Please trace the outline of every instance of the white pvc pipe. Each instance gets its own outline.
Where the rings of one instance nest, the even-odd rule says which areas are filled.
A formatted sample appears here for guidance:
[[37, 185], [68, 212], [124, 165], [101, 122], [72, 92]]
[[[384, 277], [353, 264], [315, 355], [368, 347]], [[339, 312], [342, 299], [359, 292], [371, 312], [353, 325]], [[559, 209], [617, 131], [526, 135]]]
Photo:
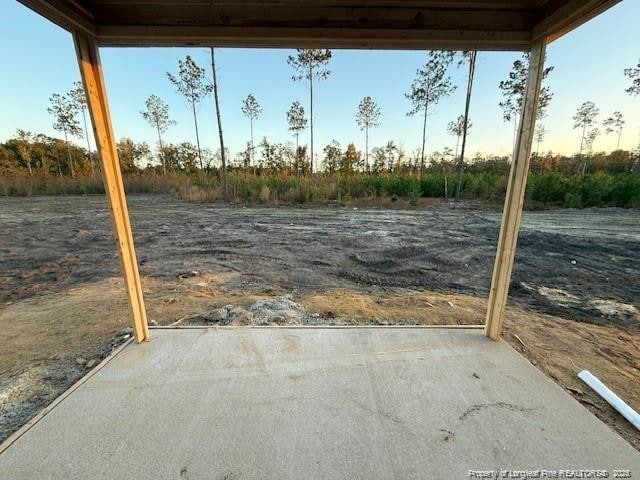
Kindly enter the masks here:
[[640, 415], [606, 386], [596, 377], [586, 370], [582, 370], [578, 375], [580, 379], [581, 379], [633, 425], [640, 431]]

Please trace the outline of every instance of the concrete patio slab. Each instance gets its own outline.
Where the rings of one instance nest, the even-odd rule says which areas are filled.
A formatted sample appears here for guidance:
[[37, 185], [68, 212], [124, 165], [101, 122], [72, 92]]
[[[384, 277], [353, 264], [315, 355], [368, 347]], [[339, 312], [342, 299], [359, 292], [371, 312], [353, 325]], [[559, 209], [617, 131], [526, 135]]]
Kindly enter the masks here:
[[611, 479], [615, 470], [630, 470], [633, 478], [640, 478], [640, 454], [505, 343], [488, 340], [479, 330], [412, 328], [219, 328], [153, 330], [150, 342], [129, 345], [0, 454], [0, 478], [13, 480], [65, 479], [453, 479], [495, 474], [486, 478], [497, 478], [500, 470], [607, 470]]

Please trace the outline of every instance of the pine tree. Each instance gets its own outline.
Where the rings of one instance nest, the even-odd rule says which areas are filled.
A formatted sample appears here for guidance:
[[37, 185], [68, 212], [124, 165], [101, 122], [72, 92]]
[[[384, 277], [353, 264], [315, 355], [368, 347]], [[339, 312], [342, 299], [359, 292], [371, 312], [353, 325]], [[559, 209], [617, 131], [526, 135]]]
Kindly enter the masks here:
[[640, 95], [640, 61], [639, 59], [637, 66], [624, 69], [624, 75], [630, 79], [632, 83], [629, 87], [625, 90], [628, 94], [637, 96]]
[[256, 118], [263, 112], [258, 102], [253, 94], [249, 94], [243, 101], [241, 109], [242, 113], [248, 118], [250, 119], [250, 148], [249, 163], [255, 165], [254, 160], [254, 155], [255, 149], [254, 144], [253, 123]]
[[605, 128], [605, 133], [608, 134], [613, 133], [617, 133], [617, 139], [616, 150], [619, 150], [620, 146], [621, 136], [623, 127], [626, 123], [622, 114], [620, 111], [615, 111], [611, 116], [604, 120], [603, 125]]
[[67, 96], [53, 93], [50, 98], [51, 105], [46, 109], [54, 118], [53, 129], [63, 132], [67, 149], [68, 161], [69, 169], [73, 179], [75, 176], [75, 170], [68, 136], [78, 136], [82, 134], [82, 130], [76, 117], [77, 111], [73, 102]]
[[447, 74], [448, 68], [453, 60], [453, 56], [451, 52], [439, 51], [430, 51], [424, 66], [417, 70], [415, 78], [412, 83], [410, 92], [404, 95], [410, 100], [412, 108], [407, 115], [412, 116], [422, 112], [423, 116], [422, 145], [420, 159], [420, 174], [424, 173], [427, 116], [430, 108], [432, 108], [443, 98], [451, 94], [456, 88], [451, 82], [450, 78]]
[[213, 47], [210, 47], [212, 74], [212, 85], [217, 122], [218, 126], [219, 142], [220, 147], [219, 152], [221, 163], [223, 190], [223, 195], [225, 203], [229, 201], [229, 193], [227, 177], [227, 164], [226, 160], [227, 156], [227, 150], [224, 145], [224, 139], [218, 91], [218, 83], [215, 59], [215, 51]]
[[[455, 121], [452, 121], [447, 124], [447, 132], [452, 136], [456, 137], [456, 144], [454, 158], [458, 158], [459, 143], [462, 136], [464, 132], [465, 123], [465, 119], [464, 115], [460, 115]], [[468, 119], [467, 126], [467, 130], [470, 130], [472, 126], [472, 122]]]
[[536, 156], [539, 156], [540, 145], [544, 139], [547, 133], [546, 129], [544, 125], [540, 123], [539, 122], [536, 126], [535, 132], [536, 148]]
[[594, 124], [599, 113], [599, 110], [593, 102], [587, 101], [582, 104], [577, 110], [573, 117], [574, 124], [573, 128], [576, 129], [581, 128], [582, 130], [579, 154], [580, 156], [583, 151], [584, 143], [586, 139], [586, 134], [587, 128], [592, 126]]
[[192, 111], [195, 129], [198, 158], [201, 170], [203, 167], [202, 153], [200, 145], [197, 116], [197, 107], [204, 98], [212, 92], [212, 86], [205, 78], [205, 70], [197, 65], [191, 56], [187, 55], [185, 60], [179, 60], [178, 64], [179, 68], [177, 77], [167, 72], [167, 76], [169, 80], [175, 87], [177, 92], [184, 96]]
[[366, 170], [370, 170], [369, 161], [369, 129], [380, 125], [379, 118], [380, 120], [380, 107], [374, 102], [370, 96], [367, 96], [362, 99], [358, 106], [358, 110], [356, 114], [356, 121], [361, 130], [365, 130], [365, 156], [364, 161]]
[[145, 102], [146, 110], [140, 112], [143, 117], [150, 125], [156, 129], [159, 145], [160, 157], [163, 169], [163, 174], [167, 175], [167, 163], [165, 155], [165, 150], [163, 145], [162, 134], [166, 132], [169, 127], [177, 123], [169, 117], [169, 107], [162, 99], [155, 95], [151, 95]]
[[[599, 113], [599, 110], [593, 102], [587, 101], [582, 104], [577, 110], [573, 117], [574, 123], [574, 129], [582, 128], [579, 157], [582, 157], [582, 153], [585, 145], [590, 152], [592, 150], [593, 142], [598, 134], [599, 133], [597, 129], [592, 130], [587, 135], [587, 128], [592, 126], [594, 124]], [[586, 172], [588, 159], [586, 155], [583, 159], [581, 172], [583, 176]]]
[[297, 49], [297, 56], [290, 55], [287, 60], [288, 64], [292, 66], [296, 72], [292, 78], [295, 82], [305, 79], [309, 82], [310, 100], [310, 170], [313, 174], [314, 150], [314, 108], [313, 85], [313, 78], [320, 80], [326, 79], [332, 73], [326, 67], [332, 55], [331, 51], [327, 49]]
[[[462, 59], [458, 62], [458, 66], [464, 65], [466, 63], [470, 64], [467, 79], [467, 90], [466, 94], [464, 115], [462, 117], [462, 144], [460, 156], [458, 163], [458, 175], [455, 194], [455, 202], [459, 201], [461, 196], [462, 183], [464, 170], [464, 160], [466, 147], [466, 143], [468, 132], [471, 127], [471, 124], [469, 120], [469, 113], [477, 58], [477, 51], [464, 51], [462, 54]], [[457, 146], [456, 148], [456, 158], [457, 156]]]
[[287, 113], [287, 121], [289, 125], [289, 130], [294, 132], [296, 142], [295, 145], [296, 165], [299, 165], [299, 134], [305, 129], [308, 122], [305, 116], [304, 108], [298, 101], [294, 101]]
[[87, 148], [87, 155], [91, 170], [92, 176], [95, 176], [94, 162], [92, 158], [88, 127], [87, 124], [87, 114], [88, 106], [85, 91], [82, 82], [77, 81], [73, 83], [73, 88], [68, 93], [68, 95], [75, 107], [82, 115], [84, 128], [85, 137]]
[[[514, 133], [513, 142], [515, 147], [515, 137], [517, 129], [517, 124], [522, 110], [530, 59], [529, 52], [523, 54], [521, 59], [514, 61], [512, 69], [509, 73], [507, 80], [504, 80], [499, 83], [499, 88], [502, 92], [504, 98], [499, 104], [503, 111], [503, 118], [505, 122], [513, 122], [514, 126]], [[553, 97], [553, 94], [548, 86], [542, 86], [539, 95], [536, 120], [544, 118], [548, 107]], [[542, 81], [545, 81], [554, 68], [552, 65], [544, 68]]]

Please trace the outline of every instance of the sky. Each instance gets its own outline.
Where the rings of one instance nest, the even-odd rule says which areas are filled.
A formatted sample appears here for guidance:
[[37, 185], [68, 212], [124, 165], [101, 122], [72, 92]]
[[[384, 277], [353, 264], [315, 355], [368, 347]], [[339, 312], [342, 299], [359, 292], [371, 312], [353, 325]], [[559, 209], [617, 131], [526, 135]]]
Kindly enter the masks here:
[[[640, 55], [640, 1], [624, 0], [619, 4], [585, 25], [550, 44], [547, 50], [547, 64], [555, 67], [547, 81], [553, 93], [553, 99], [543, 123], [548, 133], [540, 150], [569, 154], [578, 151], [580, 132], [573, 129], [572, 115], [582, 102], [591, 100], [600, 108], [600, 122], [616, 110], [622, 111], [626, 122], [620, 148], [634, 149], [640, 138], [640, 97], [631, 97], [623, 91], [631, 83], [622, 71], [638, 63]], [[371, 96], [381, 107], [381, 125], [370, 131], [370, 149], [394, 140], [409, 154], [419, 147], [421, 140], [421, 119], [405, 115], [411, 107], [405, 97], [416, 71], [425, 62], [426, 52], [419, 51], [333, 50], [329, 77], [314, 87], [315, 155], [334, 138], [344, 147], [351, 141], [364, 150], [364, 134], [355, 123], [356, 106], [364, 96]], [[59, 137], [46, 110], [52, 93], [64, 93], [71, 89], [73, 82], [80, 79], [71, 35], [13, 0], [2, 0], [0, 23], [0, 57], [4, 66], [0, 79], [0, 141], [11, 138], [18, 128]], [[263, 112], [253, 126], [256, 142], [265, 135], [272, 142], [294, 141], [286, 122], [286, 111], [294, 100], [300, 101], [308, 112], [308, 88], [306, 82], [292, 82], [293, 72], [286, 59], [293, 51], [281, 49], [241, 49], [219, 48], [216, 57], [225, 142], [233, 157], [245, 147], [250, 135], [248, 119], [241, 113], [241, 101], [251, 92], [260, 102]], [[171, 116], [178, 123], [167, 132], [165, 140], [171, 142], [195, 141], [193, 121], [189, 108], [167, 79], [167, 72], [177, 73], [178, 60], [189, 54], [210, 73], [209, 51], [203, 48], [101, 48], [101, 55], [116, 138], [127, 137], [157, 145], [155, 131], [141, 118], [145, 100], [153, 93], [169, 103]], [[513, 62], [522, 54], [511, 52], [480, 52], [478, 58], [470, 116], [473, 125], [468, 140], [468, 153], [507, 155], [511, 153], [513, 125], [505, 124], [498, 104], [501, 99], [498, 83], [507, 77]], [[464, 112], [466, 70], [453, 68], [450, 76], [459, 89], [438, 104], [428, 119], [427, 152], [455, 148], [456, 139], [447, 134], [446, 125]], [[218, 149], [213, 98], [208, 98], [199, 106], [198, 115], [202, 146], [214, 151]], [[594, 150], [605, 151], [615, 149], [616, 137], [601, 135], [594, 144]], [[301, 135], [301, 143], [308, 143], [309, 129]]]

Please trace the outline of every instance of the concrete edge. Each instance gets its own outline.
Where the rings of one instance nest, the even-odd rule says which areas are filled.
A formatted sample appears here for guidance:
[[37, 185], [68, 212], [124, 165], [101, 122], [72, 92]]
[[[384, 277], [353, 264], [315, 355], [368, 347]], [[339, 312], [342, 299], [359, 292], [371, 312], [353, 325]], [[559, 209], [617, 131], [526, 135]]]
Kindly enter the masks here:
[[[601, 419], [595, 412], [588, 408], [587, 404], [583, 403], [568, 390], [558, 383], [558, 381], [549, 375], [536, 365], [533, 364], [524, 354], [519, 351], [502, 337], [501, 342], [526, 361], [534, 368], [539, 375], [552, 382], [555, 388], [578, 405], [585, 411], [610, 430], [614, 434], [627, 443], [632, 449], [636, 450], [634, 446], [627, 440], [616, 430], [610, 425]], [[607, 403], [607, 407], [612, 412], [619, 416], [626, 422], [631, 423], [626, 419]], [[578, 378], [577, 371], [574, 375]]]
[[56, 398], [42, 410], [0, 444], [0, 455], [6, 450], [22, 436], [34, 426], [70, 395], [106, 365], [128, 345], [133, 342], [134, 338], [132, 337], [126, 341], [115, 349], [97, 365], [83, 376], [75, 383]]
[[[485, 325], [281, 325], [235, 325], [221, 326], [217, 325], [207, 326], [149, 326], [149, 330], [190, 330], [194, 329], [237, 330], [266, 329], [361, 329], [365, 328], [372, 329], [467, 329], [473, 330], [483, 329]], [[26, 433], [70, 395], [118, 355], [123, 349], [134, 341], [133, 336], [115, 349], [97, 365], [61, 394], [42, 410], [0, 444], [0, 455]], [[515, 351], [519, 356], [521, 354]]]

